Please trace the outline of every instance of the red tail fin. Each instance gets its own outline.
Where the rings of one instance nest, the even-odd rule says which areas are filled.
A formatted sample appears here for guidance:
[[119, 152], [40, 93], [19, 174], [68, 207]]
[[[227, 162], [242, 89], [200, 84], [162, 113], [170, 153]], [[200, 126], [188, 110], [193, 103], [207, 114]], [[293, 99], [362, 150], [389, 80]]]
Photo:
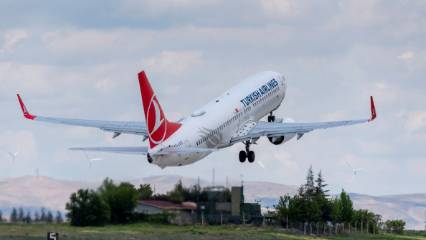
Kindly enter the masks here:
[[168, 121], [156, 96], [150, 84], [144, 71], [143, 71], [138, 74], [140, 89], [142, 97], [142, 101], [148, 133], [150, 145], [150, 148], [153, 148], [167, 139], [175, 132], [180, 128], [181, 124]]

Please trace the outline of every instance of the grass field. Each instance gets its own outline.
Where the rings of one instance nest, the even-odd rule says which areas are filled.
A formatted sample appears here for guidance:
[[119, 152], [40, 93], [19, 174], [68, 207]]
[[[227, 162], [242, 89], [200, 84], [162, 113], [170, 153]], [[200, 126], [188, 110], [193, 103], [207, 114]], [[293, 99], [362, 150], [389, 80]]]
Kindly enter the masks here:
[[278, 228], [260, 228], [245, 226], [178, 226], [138, 223], [139, 224], [118, 225], [103, 227], [87, 227], [83, 228], [70, 226], [65, 224], [58, 225], [36, 224], [0, 224], [0, 240], [26, 240], [45, 239], [48, 231], [60, 233], [60, 239], [76, 239], [95, 240], [99, 239], [116, 240], [131, 240], [142, 239], [165, 240], [183, 240], [200, 239], [204, 240], [227, 239], [239, 240], [264, 239], [288, 239], [293, 240], [316, 239], [402, 239], [408, 240], [410, 239], [422, 239], [426, 240], [426, 233], [408, 233], [404, 235], [392, 235], [388, 234], [372, 235], [357, 235], [328, 237], [312, 237], [288, 233]]

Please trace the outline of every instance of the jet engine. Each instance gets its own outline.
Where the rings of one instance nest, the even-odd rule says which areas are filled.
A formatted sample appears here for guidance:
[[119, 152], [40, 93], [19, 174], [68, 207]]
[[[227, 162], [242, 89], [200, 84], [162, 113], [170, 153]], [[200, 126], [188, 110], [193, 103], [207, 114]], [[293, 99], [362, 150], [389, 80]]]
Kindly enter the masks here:
[[[269, 141], [273, 144], [275, 145], [279, 145], [288, 141], [292, 139], [297, 134], [286, 134], [282, 136], [272, 136], [268, 137]], [[268, 122], [277, 122], [282, 123], [282, 122], [286, 123], [290, 123], [294, 122], [294, 120], [289, 118], [283, 119], [282, 118], [275, 120], [277, 121], [272, 121], [276, 119], [275, 118], [273, 119], [269, 117], [268, 118]]]
[[286, 142], [290, 140], [294, 137], [295, 137], [296, 134], [285, 134], [284, 136], [280, 136], [268, 137], [269, 141], [273, 144], [275, 145], [279, 145]]

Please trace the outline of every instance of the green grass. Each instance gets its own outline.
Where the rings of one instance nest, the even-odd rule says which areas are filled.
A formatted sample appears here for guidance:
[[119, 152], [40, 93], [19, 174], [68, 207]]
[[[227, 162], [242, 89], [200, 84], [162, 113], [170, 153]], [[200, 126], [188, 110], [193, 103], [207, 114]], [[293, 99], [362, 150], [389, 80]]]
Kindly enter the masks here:
[[187, 240], [196, 239], [208, 240], [223, 239], [248, 240], [255, 239], [287, 239], [292, 240], [315, 239], [394, 239], [398, 240], [417, 239], [422, 239], [426, 240], [426, 236], [418, 233], [408, 233], [404, 235], [391, 235], [387, 234], [373, 235], [344, 235], [326, 238], [324, 237], [312, 237], [288, 233], [281, 229], [269, 227], [231, 226], [179, 226], [143, 223], [108, 226], [104, 227], [72, 227], [66, 224], [55, 225], [39, 224], [0, 224], [0, 240], [24, 240], [46, 239], [47, 232], [60, 232], [60, 239], [78, 239], [93, 240], [102, 239], [111, 240], [115, 239], [126, 240], [146, 239], [161, 240], [176, 240], [183, 239]]

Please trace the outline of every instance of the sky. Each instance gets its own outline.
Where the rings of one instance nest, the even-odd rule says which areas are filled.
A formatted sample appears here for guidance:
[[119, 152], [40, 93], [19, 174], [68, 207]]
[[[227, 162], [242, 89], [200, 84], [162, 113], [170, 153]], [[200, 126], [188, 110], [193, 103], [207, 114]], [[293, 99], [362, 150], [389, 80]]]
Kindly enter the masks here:
[[[0, 0], [0, 179], [34, 174], [38, 168], [39, 174], [61, 179], [95, 181], [108, 177], [125, 180], [156, 175], [179, 175], [210, 180], [214, 168], [217, 182], [227, 178], [248, 181], [267, 181], [295, 185], [303, 184], [309, 165], [317, 172], [321, 170], [331, 190], [336, 192], [343, 188], [348, 191], [376, 195], [426, 192], [426, 80], [426, 1], [351, 0], [339, 1], [262, 0], [210, 1], [185, 0], [57, 1], [32, 1]], [[273, 70], [282, 73], [287, 79], [287, 97], [275, 115], [305, 122], [364, 118], [369, 116], [369, 95], [375, 96], [378, 119], [370, 124], [310, 132], [301, 139], [276, 146], [263, 139], [252, 147], [260, 164], [239, 163], [238, 156], [243, 144], [219, 151], [192, 165], [162, 170], [157, 166], [148, 164], [145, 157], [89, 153], [89, 157], [104, 158], [90, 166], [83, 153], [69, 151], [68, 147], [91, 146], [129, 146], [146, 145], [139, 136], [124, 135], [112, 140], [112, 134], [93, 129], [53, 125], [27, 121], [22, 116], [15, 94], [21, 93], [31, 113], [42, 115], [91, 119], [144, 121], [136, 73], [145, 70], [169, 119], [176, 120], [185, 116], [247, 77], [260, 71]], [[13, 163], [7, 151], [20, 153]], [[350, 166], [364, 169], [354, 177]]]

